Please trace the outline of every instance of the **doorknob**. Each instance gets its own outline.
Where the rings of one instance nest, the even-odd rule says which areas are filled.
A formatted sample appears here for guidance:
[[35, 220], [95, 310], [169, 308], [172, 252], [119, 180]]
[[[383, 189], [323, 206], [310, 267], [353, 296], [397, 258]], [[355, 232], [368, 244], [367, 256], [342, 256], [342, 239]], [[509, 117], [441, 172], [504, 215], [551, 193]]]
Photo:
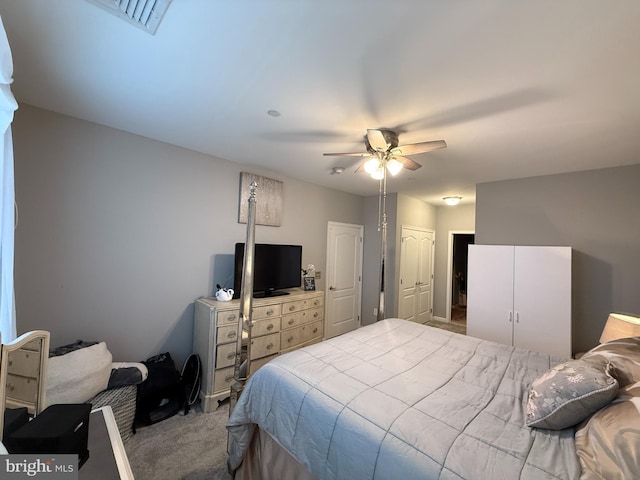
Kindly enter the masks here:
[[330, 285], [329, 290], [333, 291], [336, 290], [335, 287], [331, 286]]

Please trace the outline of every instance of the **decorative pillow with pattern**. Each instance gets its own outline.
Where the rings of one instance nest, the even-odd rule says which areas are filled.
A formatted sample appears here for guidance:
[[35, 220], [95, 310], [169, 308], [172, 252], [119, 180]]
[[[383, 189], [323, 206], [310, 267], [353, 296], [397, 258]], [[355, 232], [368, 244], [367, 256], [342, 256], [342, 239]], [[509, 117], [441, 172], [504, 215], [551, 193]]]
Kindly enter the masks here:
[[575, 438], [576, 451], [582, 468], [581, 480], [610, 479], [635, 479], [640, 478], [640, 465], [637, 459], [640, 448], [640, 383], [636, 383], [620, 389], [617, 396], [612, 403], [594, 414], [577, 428]]
[[640, 381], [640, 337], [629, 338], [613, 340], [595, 347], [584, 354], [583, 359], [589, 358], [600, 357], [605, 359], [613, 365], [612, 375], [619, 381], [620, 388]]
[[612, 364], [601, 358], [585, 359], [581, 359], [568, 361], [552, 368], [535, 379], [531, 386], [527, 405], [526, 426], [557, 430], [568, 428], [575, 425], [609, 403], [615, 396], [618, 390], [618, 382], [611, 375]]

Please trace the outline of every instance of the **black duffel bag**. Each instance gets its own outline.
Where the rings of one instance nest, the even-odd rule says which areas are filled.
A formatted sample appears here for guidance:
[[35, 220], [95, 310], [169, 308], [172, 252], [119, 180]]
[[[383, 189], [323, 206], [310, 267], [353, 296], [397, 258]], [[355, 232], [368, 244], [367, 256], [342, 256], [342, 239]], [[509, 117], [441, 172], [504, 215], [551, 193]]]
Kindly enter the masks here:
[[179, 412], [185, 406], [185, 392], [180, 380], [180, 375], [169, 352], [151, 357], [143, 362], [148, 370], [148, 378], [138, 386], [138, 395], [136, 408], [135, 425], [138, 427], [151, 425], [171, 417]]

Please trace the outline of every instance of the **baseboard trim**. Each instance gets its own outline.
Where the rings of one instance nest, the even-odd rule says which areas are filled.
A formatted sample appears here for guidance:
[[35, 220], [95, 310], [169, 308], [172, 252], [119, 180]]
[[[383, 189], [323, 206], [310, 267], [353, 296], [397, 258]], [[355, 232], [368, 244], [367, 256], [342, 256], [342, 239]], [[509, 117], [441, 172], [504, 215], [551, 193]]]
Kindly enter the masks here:
[[443, 317], [433, 316], [433, 320], [441, 322], [450, 323], [445, 317]]

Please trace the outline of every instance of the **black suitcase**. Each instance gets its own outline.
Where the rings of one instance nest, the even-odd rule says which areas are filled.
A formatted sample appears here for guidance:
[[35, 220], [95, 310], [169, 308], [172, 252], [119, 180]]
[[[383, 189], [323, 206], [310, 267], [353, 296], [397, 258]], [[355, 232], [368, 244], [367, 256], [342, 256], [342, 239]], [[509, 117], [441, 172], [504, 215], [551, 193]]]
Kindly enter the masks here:
[[4, 419], [3, 434], [2, 438], [7, 438], [14, 432], [29, 421], [29, 416], [28, 411], [26, 407], [21, 407], [19, 408], [9, 408], [5, 409], [4, 415]]
[[44, 453], [49, 454], [57, 453], [62, 454], [78, 454], [80, 468], [89, 457], [88, 440], [89, 416], [92, 408], [92, 404], [56, 404], [48, 407], [31, 421], [25, 424], [3, 440], [9, 453], [32, 454]]

